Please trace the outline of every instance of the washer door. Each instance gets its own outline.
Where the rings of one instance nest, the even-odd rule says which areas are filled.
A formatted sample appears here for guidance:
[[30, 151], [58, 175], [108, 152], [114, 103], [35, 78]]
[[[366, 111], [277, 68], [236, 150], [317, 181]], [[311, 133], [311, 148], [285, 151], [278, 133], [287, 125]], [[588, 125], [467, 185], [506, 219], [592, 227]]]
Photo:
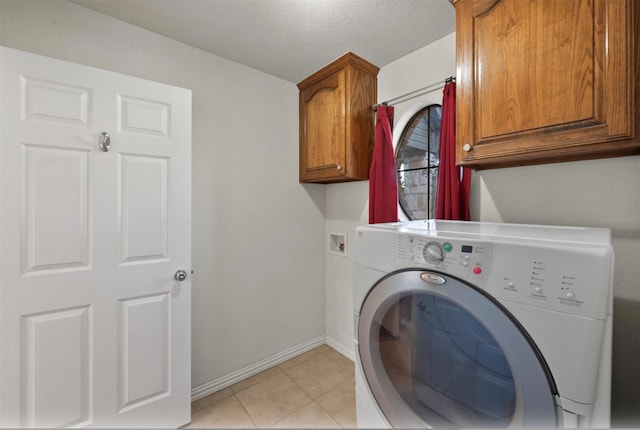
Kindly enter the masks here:
[[421, 427], [556, 427], [555, 386], [545, 362], [532, 340], [509, 312], [495, 300], [479, 289], [442, 273], [419, 270], [403, 270], [391, 274], [382, 279], [371, 289], [362, 306], [358, 326], [359, 356], [369, 387], [380, 408], [392, 426], [404, 428]]

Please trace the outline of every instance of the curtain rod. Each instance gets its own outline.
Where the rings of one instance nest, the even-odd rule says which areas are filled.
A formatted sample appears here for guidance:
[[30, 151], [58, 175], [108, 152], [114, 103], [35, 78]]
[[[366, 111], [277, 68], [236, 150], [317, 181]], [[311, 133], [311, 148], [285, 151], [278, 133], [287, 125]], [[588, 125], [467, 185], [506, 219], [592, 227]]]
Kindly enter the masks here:
[[397, 97], [391, 99], [378, 104], [372, 105], [371, 108], [372, 110], [376, 111], [378, 106], [383, 105], [387, 106], [389, 105], [393, 106], [393, 102], [399, 102], [397, 101], [403, 102], [427, 93], [434, 91], [439, 88], [442, 87], [450, 82], [454, 82], [456, 79], [453, 75], [443, 81], [439, 81], [426, 86], [407, 93]]

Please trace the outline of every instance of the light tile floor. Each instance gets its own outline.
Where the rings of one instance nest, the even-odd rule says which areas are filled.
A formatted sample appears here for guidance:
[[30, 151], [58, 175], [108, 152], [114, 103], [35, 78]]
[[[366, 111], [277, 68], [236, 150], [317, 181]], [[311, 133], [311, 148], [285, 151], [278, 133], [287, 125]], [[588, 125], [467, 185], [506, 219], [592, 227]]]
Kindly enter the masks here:
[[186, 428], [356, 428], [354, 363], [327, 345], [323, 345], [253, 376], [227, 388], [192, 403], [192, 421]]

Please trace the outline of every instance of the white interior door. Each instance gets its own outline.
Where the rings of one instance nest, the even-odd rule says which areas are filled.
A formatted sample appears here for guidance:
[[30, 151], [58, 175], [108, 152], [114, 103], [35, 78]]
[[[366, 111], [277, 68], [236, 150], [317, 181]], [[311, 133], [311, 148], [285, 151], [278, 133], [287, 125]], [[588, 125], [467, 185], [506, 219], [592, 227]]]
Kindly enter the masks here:
[[[190, 421], [190, 275], [182, 282], [173, 279], [177, 270], [190, 272], [191, 94], [188, 90], [0, 47], [1, 78], [0, 207], [0, 427], [47, 427], [70, 426], [113, 427], [177, 427]], [[109, 133], [110, 147], [99, 148], [100, 134]]]

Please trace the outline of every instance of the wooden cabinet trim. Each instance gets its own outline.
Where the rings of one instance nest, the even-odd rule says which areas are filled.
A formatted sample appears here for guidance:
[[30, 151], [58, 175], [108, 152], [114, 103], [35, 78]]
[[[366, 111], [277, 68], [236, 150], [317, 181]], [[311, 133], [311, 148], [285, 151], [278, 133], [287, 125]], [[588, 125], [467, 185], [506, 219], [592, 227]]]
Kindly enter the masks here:
[[349, 64], [353, 66], [361, 69], [365, 72], [370, 74], [376, 76], [379, 71], [378, 67], [368, 62], [362, 58], [351, 52], [347, 52], [328, 65], [317, 71], [297, 84], [299, 89], [304, 89], [323, 79], [328, 75], [344, 67]]
[[340, 83], [340, 75], [339, 77], [340, 69], [330, 75], [325, 79], [321, 81], [317, 82], [313, 85], [301, 91], [304, 95], [304, 101], [305, 103], [311, 100], [315, 96], [317, 92], [324, 90], [334, 90], [339, 87]]

